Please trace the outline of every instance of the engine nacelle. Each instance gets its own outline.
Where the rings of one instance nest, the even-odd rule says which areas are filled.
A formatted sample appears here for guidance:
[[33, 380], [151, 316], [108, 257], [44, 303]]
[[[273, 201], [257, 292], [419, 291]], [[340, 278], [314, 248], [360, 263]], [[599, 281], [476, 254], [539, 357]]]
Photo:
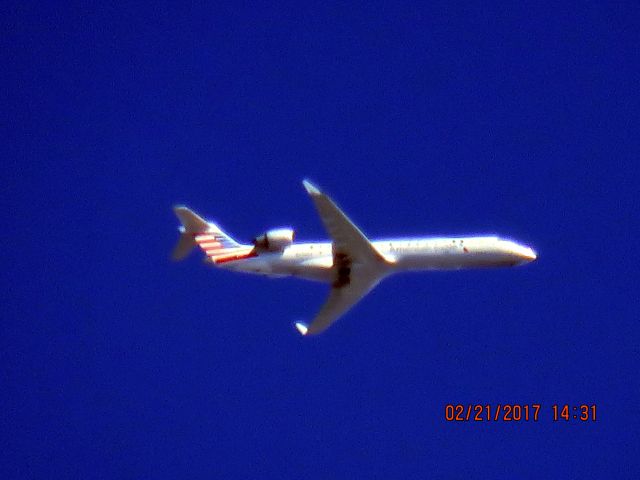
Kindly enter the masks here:
[[290, 229], [273, 229], [257, 237], [253, 241], [253, 243], [258, 250], [269, 251], [275, 252], [284, 250], [288, 246], [292, 244], [295, 236], [294, 230]]

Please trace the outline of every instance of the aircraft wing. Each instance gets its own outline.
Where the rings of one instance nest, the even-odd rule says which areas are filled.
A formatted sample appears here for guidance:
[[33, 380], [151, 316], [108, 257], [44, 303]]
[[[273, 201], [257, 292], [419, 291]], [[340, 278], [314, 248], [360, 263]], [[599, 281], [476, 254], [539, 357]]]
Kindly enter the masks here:
[[305, 180], [303, 184], [311, 197], [322, 221], [332, 240], [333, 248], [333, 266], [336, 276], [327, 300], [311, 324], [296, 323], [297, 329], [304, 335], [312, 335], [321, 333], [330, 326], [370, 291], [385, 276], [385, 263], [394, 261], [386, 258], [379, 252], [375, 248], [366, 237], [337, 206], [330, 198], [309, 182]]
[[334, 255], [340, 253], [348, 255], [353, 262], [377, 262], [387, 260], [377, 251], [366, 237], [327, 195], [323, 193], [306, 179], [303, 184], [311, 197], [322, 221], [333, 242]]
[[327, 300], [312, 322], [308, 325], [298, 321], [295, 326], [302, 335], [315, 335], [321, 333], [328, 328], [341, 316], [345, 313], [369, 292], [382, 278], [378, 275], [354, 275], [348, 285], [338, 287], [334, 286], [331, 290]]

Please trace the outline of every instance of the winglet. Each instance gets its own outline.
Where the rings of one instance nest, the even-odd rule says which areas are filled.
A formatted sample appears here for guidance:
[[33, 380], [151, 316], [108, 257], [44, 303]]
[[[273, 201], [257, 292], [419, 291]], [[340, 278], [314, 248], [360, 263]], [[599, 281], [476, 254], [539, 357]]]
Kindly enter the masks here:
[[295, 325], [296, 328], [299, 332], [303, 336], [307, 334], [308, 329], [307, 325], [301, 322], [296, 322]]
[[309, 181], [305, 179], [304, 181], [303, 179], [303, 184], [305, 188], [310, 195], [319, 195], [321, 194], [320, 190]]

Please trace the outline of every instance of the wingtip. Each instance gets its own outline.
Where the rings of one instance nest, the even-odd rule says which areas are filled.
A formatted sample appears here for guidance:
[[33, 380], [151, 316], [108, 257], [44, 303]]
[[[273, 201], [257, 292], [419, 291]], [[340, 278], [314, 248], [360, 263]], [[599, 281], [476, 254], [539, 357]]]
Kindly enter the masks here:
[[308, 329], [307, 325], [301, 322], [296, 322], [295, 325], [296, 328], [301, 335], [304, 336], [307, 334], [308, 330]]
[[321, 193], [319, 189], [315, 186], [308, 180], [304, 179], [306, 180], [303, 180], [303, 184], [305, 188], [310, 195], [318, 195]]

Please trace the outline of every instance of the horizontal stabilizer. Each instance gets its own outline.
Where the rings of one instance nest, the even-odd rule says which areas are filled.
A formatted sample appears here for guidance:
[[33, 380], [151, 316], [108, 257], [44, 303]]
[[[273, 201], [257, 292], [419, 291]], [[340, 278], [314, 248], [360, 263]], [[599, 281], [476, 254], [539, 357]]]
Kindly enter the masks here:
[[205, 233], [209, 231], [210, 227], [207, 221], [185, 206], [174, 206], [174, 212], [182, 224], [179, 228], [181, 234], [177, 243], [172, 253], [172, 259], [178, 261], [186, 258], [191, 251], [196, 245], [195, 236], [200, 233]]
[[185, 259], [196, 244], [195, 243], [193, 235], [182, 232], [177, 243], [174, 248], [172, 254], [171, 258], [175, 261], [179, 261]]

